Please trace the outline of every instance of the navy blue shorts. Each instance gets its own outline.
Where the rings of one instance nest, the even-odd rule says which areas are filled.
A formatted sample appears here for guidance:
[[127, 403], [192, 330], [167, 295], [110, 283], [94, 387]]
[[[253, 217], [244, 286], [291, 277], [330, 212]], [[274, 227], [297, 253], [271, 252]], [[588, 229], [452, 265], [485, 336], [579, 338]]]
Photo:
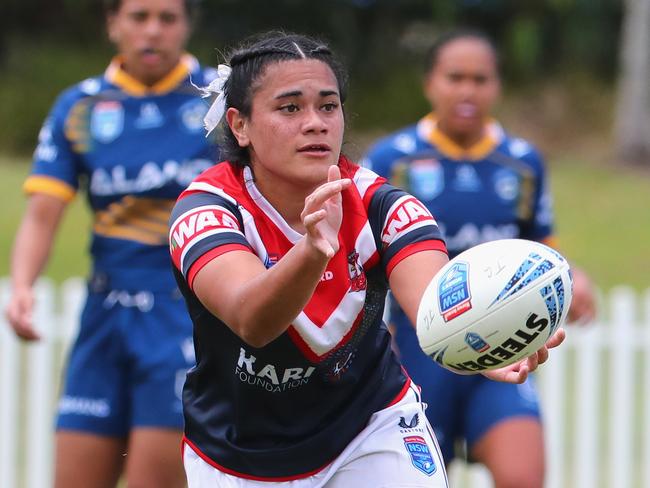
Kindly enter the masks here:
[[451, 462], [455, 455], [454, 446], [458, 440], [465, 440], [469, 450], [491, 427], [504, 420], [516, 417], [527, 417], [540, 418], [539, 402], [534, 380], [531, 376], [524, 384], [520, 385], [492, 381], [479, 374], [475, 375], [458, 375], [439, 366], [421, 350], [415, 330], [403, 313], [393, 312], [392, 322], [396, 329], [396, 342], [402, 363], [415, 383], [422, 388], [422, 401], [427, 404], [426, 415], [434, 430], [441, 448], [445, 464]]
[[182, 429], [183, 423], [181, 393], [187, 371], [195, 362], [192, 340], [192, 324], [184, 301], [179, 292], [152, 292], [148, 291], [130, 292], [113, 290], [105, 293], [89, 293], [82, 315], [79, 333], [69, 356], [63, 391], [58, 407], [57, 429], [83, 431], [100, 435], [124, 437], [135, 427], [150, 427]]

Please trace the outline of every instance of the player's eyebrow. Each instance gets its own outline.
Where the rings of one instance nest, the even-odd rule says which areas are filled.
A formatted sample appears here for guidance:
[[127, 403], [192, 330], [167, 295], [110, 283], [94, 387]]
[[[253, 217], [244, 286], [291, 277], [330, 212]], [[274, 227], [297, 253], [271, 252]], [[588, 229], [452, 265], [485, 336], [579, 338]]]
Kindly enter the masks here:
[[[292, 91], [285, 92], [276, 96], [275, 99], [281, 99], [285, 98], [298, 97], [304, 94], [301, 90], [294, 90]], [[321, 97], [325, 97], [333, 95], [339, 96], [338, 92], [335, 90], [322, 90], [318, 93]]]

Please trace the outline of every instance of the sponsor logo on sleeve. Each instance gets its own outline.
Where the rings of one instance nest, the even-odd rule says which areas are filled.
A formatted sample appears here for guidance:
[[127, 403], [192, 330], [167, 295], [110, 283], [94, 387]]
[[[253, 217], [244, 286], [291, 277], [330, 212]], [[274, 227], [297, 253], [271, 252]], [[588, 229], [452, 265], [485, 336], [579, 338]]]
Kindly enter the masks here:
[[428, 225], [435, 225], [436, 222], [431, 214], [424, 205], [415, 198], [410, 196], [405, 196], [397, 201], [390, 210], [382, 235], [382, 241], [386, 247], [403, 235], [418, 228]]
[[174, 223], [170, 232], [170, 251], [175, 262], [182, 267], [182, 256], [188, 248], [205, 238], [218, 233], [235, 231], [240, 233], [238, 221], [234, 215], [226, 209], [217, 205], [213, 206], [204, 206], [193, 209], [180, 216]]

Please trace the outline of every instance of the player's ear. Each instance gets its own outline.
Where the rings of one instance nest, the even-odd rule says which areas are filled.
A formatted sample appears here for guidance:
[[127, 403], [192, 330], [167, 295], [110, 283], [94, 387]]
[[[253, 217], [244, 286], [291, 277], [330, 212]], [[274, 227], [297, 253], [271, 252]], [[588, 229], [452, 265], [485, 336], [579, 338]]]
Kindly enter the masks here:
[[226, 120], [233, 134], [237, 140], [240, 147], [247, 147], [250, 143], [250, 139], [248, 135], [248, 127], [247, 118], [243, 116], [239, 110], [231, 106], [226, 112]]
[[113, 44], [117, 44], [119, 41], [119, 35], [116, 23], [115, 14], [113, 13], [109, 13], [106, 18], [106, 24], [107, 34], [109, 39]]

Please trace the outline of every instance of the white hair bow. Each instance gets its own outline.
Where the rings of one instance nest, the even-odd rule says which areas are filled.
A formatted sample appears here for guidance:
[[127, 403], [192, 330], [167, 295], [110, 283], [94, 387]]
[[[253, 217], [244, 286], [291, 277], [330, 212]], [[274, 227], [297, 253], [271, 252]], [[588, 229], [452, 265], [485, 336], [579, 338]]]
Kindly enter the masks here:
[[225, 97], [223, 92], [224, 86], [230, 75], [232, 70], [230, 66], [221, 64], [217, 67], [217, 76], [208, 86], [199, 88], [203, 98], [207, 98], [216, 94], [217, 96], [206, 114], [204, 118], [204, 126], [207, 132], [206, 137], [211, 133], [221, 120], [225, 111]]

